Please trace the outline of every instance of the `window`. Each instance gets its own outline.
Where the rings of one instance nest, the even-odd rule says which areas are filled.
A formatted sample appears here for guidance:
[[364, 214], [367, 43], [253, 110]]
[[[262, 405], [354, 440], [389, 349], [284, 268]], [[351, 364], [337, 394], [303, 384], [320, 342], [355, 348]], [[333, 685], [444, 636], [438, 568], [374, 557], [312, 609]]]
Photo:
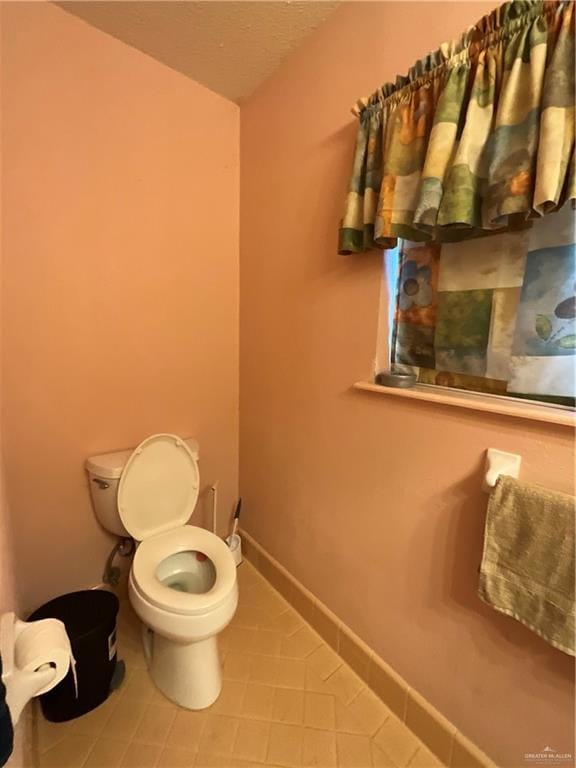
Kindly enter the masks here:
[[576, 375], [576, 286], [575, 215], [569, 205], [562, 210], [535, 221], [530, 229], [487, 236], [456, 243], [418, 243], [402, 241], [397, 252], [387, 252], [386, 259], [391, 313], [380, 321], [391, 329], [388, 342], [390, 368], [397, 371], [414, 371], [418, 383], [503, 396], [534, 400], [574, 407]]

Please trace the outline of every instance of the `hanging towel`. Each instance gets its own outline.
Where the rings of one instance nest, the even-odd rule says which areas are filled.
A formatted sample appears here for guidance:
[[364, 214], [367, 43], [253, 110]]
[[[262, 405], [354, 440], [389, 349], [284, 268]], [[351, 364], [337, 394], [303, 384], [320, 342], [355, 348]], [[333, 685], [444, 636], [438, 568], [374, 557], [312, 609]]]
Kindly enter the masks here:
[[13, 729], [10, 712], [6, 702], [6, 690], [2, 680], [2, 662], [0, 656], [0, 766], [4, 766], [8, 760], [13, 750]]
[[478, 593], [481, 599], [497, 610], [516, 619], [534, 631], [555, 647], [570, 655], [575, 656], [574, 574], [575, 520], [575, 499], [568, 495], [555, 492], [501, 475], [490, 497], [485, 527], [484, 546]]

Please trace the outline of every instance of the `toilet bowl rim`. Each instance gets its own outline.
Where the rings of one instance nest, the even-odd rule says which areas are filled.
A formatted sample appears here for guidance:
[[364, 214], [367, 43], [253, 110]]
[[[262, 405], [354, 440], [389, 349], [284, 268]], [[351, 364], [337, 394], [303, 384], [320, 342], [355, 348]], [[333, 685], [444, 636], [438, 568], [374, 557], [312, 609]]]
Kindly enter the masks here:
[[[216, 609], [229, 598], [236, 585], [236, 566], [233, 557], [226, 544], [217, 536], [209, 531], [195, 526], [186, 525], [177, 527], [146, 540], [138, 545], [130, 573], [133, 586], [143, 600], [169, 614], [182, 615], [205, 615]], [[157, 578], [156, 571], [161, 562], [171, 556], [191, 549], [203, 552], [212, 562], [216, 571], [216, 580], [214, 586], [207, 592], [198, 594], [181, 592], [166, 586]]]
[[199, 619], [203, 618], [217, 612], [226, 602], [232, 599], [237, 591], [237, 584], [235, 583], [223, 598], [203, 608], [189, 610], [185, 612], [181, 610], [176, 610], [165, 604], [155, 601], [145, 592], [141, 588], [136, 581], [131, 569], [129, 576], [129, 583], [131, 590], [137, 595], [138, 600], [154, 610], [160, 612], [167, 617], [179, 617], [183, 619], [195, 617]]

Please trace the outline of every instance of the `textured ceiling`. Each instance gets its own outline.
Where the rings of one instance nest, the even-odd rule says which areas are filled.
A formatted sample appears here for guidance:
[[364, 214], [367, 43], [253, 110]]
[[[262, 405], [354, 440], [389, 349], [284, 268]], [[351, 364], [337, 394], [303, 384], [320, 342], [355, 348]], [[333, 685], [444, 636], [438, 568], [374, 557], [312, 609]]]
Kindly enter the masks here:
[[309, 0], [299, 2], [258, 0], [184, 2], [136, 0], [73, 0], [55, 3], [60, 7], [105, 32], [140, 50], [230, 99], [238, 101], [247, 96], [276, 69], [284, 57], [297, 47], [305, 36], [324, 21], [336, 7], [338, 2]]

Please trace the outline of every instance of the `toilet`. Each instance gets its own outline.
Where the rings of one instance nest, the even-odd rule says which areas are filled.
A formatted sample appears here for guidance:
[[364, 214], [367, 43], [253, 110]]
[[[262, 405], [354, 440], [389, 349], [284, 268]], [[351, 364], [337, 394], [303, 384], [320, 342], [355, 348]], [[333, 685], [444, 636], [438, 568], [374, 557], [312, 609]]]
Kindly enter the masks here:
[[94, 510], [103, 527], [118, 536], [131, 537], [138, 543], [129, 577], [129, 600], [143, 624], [144, 650], [151, 676], [157, 687], [170, 699], [184, 707], [196, 710], [208, 707], [217, 699], [221, 690], [221, 672], [216, 637], [230, 622], [236, 610], [238, 598], [236, 567], [233, 556], [224, 541], [208, 530], [187, 524], [195, 508], [199, 492], [198, 443], [170, 434], [158, 434], [147, 438], [136, 449], [94, 456], [86, 461]]

